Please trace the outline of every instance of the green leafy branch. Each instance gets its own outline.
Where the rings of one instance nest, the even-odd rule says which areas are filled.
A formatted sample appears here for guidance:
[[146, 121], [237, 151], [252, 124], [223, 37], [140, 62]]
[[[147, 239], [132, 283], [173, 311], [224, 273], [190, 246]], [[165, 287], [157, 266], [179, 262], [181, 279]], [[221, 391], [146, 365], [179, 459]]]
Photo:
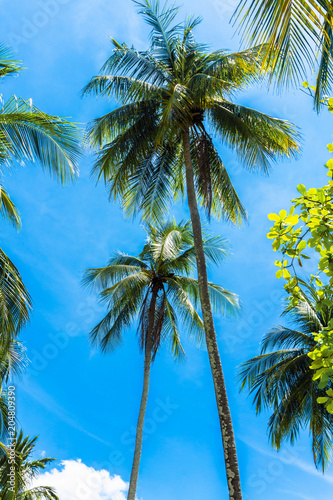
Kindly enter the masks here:
[[[318, 380], [319, 388], [323, 389], [327, 388], [327, 396], [318, 398], [318, 402], [324, 404], [329, 413], [333, 413], [333, 339], [333, 307], [333, 175], [333, 159], [329, 159], [325, 166], [328, 170], [327, 174], [330, 179], [326, 186], [319, 189], [313, 188], [307, 189], [302, 183], [296, 188], [301, 195], [292, 200], [292, 205], [288, 215], [287, 210], [282, 210], [277, 214], [269, 214], [268, 218], [275, 223], [266, 237], [272, 240], [273, 250], [282, 252], [282, 259], [275, 262], [278, 269], [275, 275], [278, 279], [282, 278], [287, 281], [284, 286], [287, 292], [290, 309], [296, 307], [301, 299], [306, 301], [306, 295], [302, 289], [306, 284], [298, 275], [298, 268], [303, 266], [303, 260], [311, 258], [305, 251], [314, 252], [319, 256], [317, 273], [310, 276], [310, 282], [315, 288], [317, 297], [316, 308], [321, 315], [326, 321], [327, 327], [323, 327], [319, 334], [313, 334], [318, 345], [308, 354], [312, 361], [310, 368], [314, 371], [313, 379]], [[333, 144], [328, 144], [328, 150], [333, 153]]]

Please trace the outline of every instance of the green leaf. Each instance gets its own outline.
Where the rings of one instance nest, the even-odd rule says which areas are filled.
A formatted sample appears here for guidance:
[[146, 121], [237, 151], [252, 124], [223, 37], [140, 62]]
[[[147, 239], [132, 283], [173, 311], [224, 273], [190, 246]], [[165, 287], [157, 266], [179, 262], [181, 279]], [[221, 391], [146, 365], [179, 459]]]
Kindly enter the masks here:
[[329, 399], [328, 397], [318, 397], [317, 400], [318, 403], [321, 404], [325, 404]]
[[333, 159], [329, 159], [325, 165], [328, 169], [332, 170], [333, 168]]
[[333, 414], [333, 402], [331, 403], [330, 404], [326, 406], [326, 411], [327, 409], [328, 413]]
[[305, 195], [307, 191], [305, 186], [303, 184], [299, 184], [297, 187], [298, 192], [299, 192], [303, 195]]
[[286, 223], [292, 225], [296, 225], [299, 221], [299, 216], [297, 215], [290, 215], [286, 217], [285, 220]]
[[286, 279], [287, 279], [291, 278], [291, 274], [290, 274], [289, 270], [285, 269], [282, 270], [283, 274], [283, 278]]
[[324, 389], [327, 385], [329, 381], [329, 377], [324, 374], [318, 385], [319, 389]]
[[280, 219], [280, 218], [277, 214], [273, 213], [271, 213], [268, 215], [268, 219], [272, 221], [279, 221]]
[[301, 251], [305, 249], [307, 245], [306, 241], [302, 240], [297, 246], [298, 250]]
[[283, 275], [283, 271], [284, 270], [280, 269], [276, 272], [276, 278], [280, 279]]

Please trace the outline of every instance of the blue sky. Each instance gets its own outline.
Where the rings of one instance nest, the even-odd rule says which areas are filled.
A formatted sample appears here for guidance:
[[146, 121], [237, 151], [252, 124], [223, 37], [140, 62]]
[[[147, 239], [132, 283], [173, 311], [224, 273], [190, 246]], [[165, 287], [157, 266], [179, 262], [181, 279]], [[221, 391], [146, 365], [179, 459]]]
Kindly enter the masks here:
[[[96, 186], [89, 173], [93, 160], [87, 151], [80, 164], [80, 178], [72, 186], [62, 187], [33, 165], [6, 172], [4, 182], [21, 211], [23, 226], [20, 233], [1, 222], [2, 246], [18, 266], [34, 301], [34, 311], [31, 323], [22, 336], [31, 362], [28, 372], [18, 385], [18, 417], [26, 433], [40, 436], [36, 453], [58, 458], [57, 467], [64, 474], [52, 473], [58, 484], [65, 483], [72, 466], [85, 477], [86, 471], [106, 469], [114, 485], [97, 496], [71, 496], [78, 499], [124, 500], [124, 482], [129, 480], [132, 457], [133, 432], [136, 421], [142, 381], [142, 358], [139, 354], [134, 331], [128, 333], [121, 348], [108, 356], [92, 351], [86, 335], [103, 313], [94, 296], [81, 288], [80, 281], [84, 269], [105, 264], [114, 249], [136, 254], [146, 237], [139, 221], [125, 221], [119, 206], [109, 203], [104, 185]], [[230, 239], [233, 254], [221, 268], [211, 270], [211, 278], [239, 294], [243, 305], [243, 316], [238, 320], [216, 318], [219, 342], [235, 429], [244, 493], [247, 499], [287, 500], [328, 498], [332, 490], [333, 474], [328, 472], [324, 478], [312, 465], [308, 432], [304, 432], [294, 447], [285, 446], [278, 454], [270, 448], [266, 432], [267, 414], [256, 418], [249, 399], [239, 393], [235, 371], [241, 362], [258, 353], [259, 340], [268, 329], [281, 321], [282, 283], [275, 279], [274, 254], [265, 236], [269, 228], [267, 214], [287, 207], [300, 182], [309, 187], [323, 185], [326, 179], [327, 143], [331, 141], [333, 126], [331, 116], [325, 112], [318, 117], [312, 110], [310, 99], [297, 89], [277, 96], [261, 85], [238, 96], [238, 101], [278, 117], [289, 119], [300, 127], [303, 135], [301, 156], [296, 160], [276, 164], [269, 178], [246, 172], [231, 152], [221, 147], [221, 153], [250, 217], [250, 224], [239, 229], [213, 220], [211, 224], [212, 232]], [[67, 117], [83, 124], [110, 109], [112, 103], [91, 98], [81, 99], [78, 92], [97, 71], [110, 53], [109, 36], [141, 48], [146, 47], [147, 31], [130, 0], [30, 0], [0, 0], [2, 41], [13, 45], [26, 70], [17, 78], [6, 79], [0, 89], [5, 99], [14, 94], [29, 99], [45, 111]], [[161, 351], [153, 368], [138, 493], [138, 498], [146, 500], [225, 498], [227, 494], [218, 421], [206, 351], [184, 337], [187, 359], [182, 365], [174, 362], [167, 348]], [[204, 21], [197, 29], [197, 38], [216, 48], [239, 49], [239, 40], [228, 22], [236, 4], [235, 0], [215, 1], [184, 0], [182, 12], [203, 15]], [[189, 216], [186, 207], [172, 206], [169, 213], [180, 219]]]

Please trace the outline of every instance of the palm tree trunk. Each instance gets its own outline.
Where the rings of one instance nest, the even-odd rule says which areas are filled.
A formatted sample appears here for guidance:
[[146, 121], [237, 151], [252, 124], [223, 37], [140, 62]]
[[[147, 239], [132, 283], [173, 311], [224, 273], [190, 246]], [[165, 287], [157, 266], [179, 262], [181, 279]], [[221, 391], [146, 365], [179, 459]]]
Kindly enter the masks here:
[[229, 500], [242, 500], [241, 486], [234, 434], [222, 367], [217, 342], [209, 294], [206, 262], [204, 252], [200, 217], [197, 202], [194, 182], [193, 167], [191, 156], [189, 128], [183, 132], [183, 148], [186, 173], [187, 195], [192, 224], [197, 265], [200, 298], [204, 325], [206, 342], [214, 385], [221, 430], [227, 479], [229, 491]]
[[153, 287], [151, 300], [149, 310], [149, 314], [147, 336], [145, 340], [144, 378], [143, 383], [143, 387], [139, 413], [137, 425], [135, 447], [130, 480], [127, 500], [135, 500], [141, 455], [143, 435], [144, 422], [149, 390], [150, 372], [151, 364], [152, 336], [155, 320], [155, 310], [158, 291], [157, 289]]

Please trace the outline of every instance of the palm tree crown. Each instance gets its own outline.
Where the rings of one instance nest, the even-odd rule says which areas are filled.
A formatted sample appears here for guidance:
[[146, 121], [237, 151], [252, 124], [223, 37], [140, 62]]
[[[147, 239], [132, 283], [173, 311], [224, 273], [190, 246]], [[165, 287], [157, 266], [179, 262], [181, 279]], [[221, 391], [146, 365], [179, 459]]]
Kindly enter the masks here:
[[[189, 334], [193, 333], [201, 338], [203, 331], [203, 323], [196, 309], [199, 303], [198, 281], [188, 275], [195, 269], [195, 253], [190, 222], [177, 224], [172, 220], [159, 227], [148, 226], [148, 240], [142, 252], [137, 256], [118, 254], [111, 259], [107, 267], [87, 270], [84, 281], [87, 284], [93, 284], [101, 289], [100, 296], [102, 301], [107, 304], [108, 313], [92, 331], [91, 336], [93, 343], [100, 345], [103, 351], [112, 350], [121, 342], [123, 332], [138, 318], [138, 332], [141, 350], [145, 348], [148, 335], [149, 313], [154, 295], [156, 303], [151, 343], [151, 354], [154, 359], [163, 339], [171, 338], [172, 349], [175, 356], [181, 355], [183, 351], [180, 340], [178, 325], [179, 319]], [[234, 310], [238, 308], [237, 296], [218, 285], [209, 283], [211, 297], [214, 307], [221, 312]], [[205, 239], [204, 246], [206, 257], [216, 264], [226, 253], [225, 242], [216, 236]]]
[[176, 24], [177, 8], [161, 7], [158, 1], [136, 1], [145, 20], [151, 28], [151, 46], [144, 52], [111, 39], [114, 48], [113, 53], [101, 69], [101, 74], [95, 77], [83, 90], [83, 94], [91, 93], [105, 97], [114, 96], [121, 101], [121, 106], [92, 122], [88, 127], [87, 137], [91, 145], [99, 150], [94, 170], [98, 178], [103, 178], [110, 188], [110, 196], [115, 197], [121, 196], [124, 208], [130, 214], [142, 208], [144, 217], [155, 217], [158, 221], [175, 194], [184, 194], [185, 176], [182, 142], [182, 132], [189, 128], [196, 186], [202, 203], [217, 216], [223, 216], [235, 222], [245, 216], [245, 211], [235, 191], [225, 167], [212, 139], [212, 133], [237, 152], [242, 162], [250, 168], [260, 168], [267, 172], [271, 161], [281, 156], [292, 156], [297, 150], [297, 130], [289, 123], [234, 103], [231, 99], [235, 91], [243, 89], [260, 78], [259, 50], [255, 48], [238, 53], [229, 53], [223, 50], [209, 52], [207, 47], [194, 41], [193, 31], [201, 19], [189, 17], [184, 23]]
[[333, 416], [326, 411], [325, 407], [317, 402], [317, 398], [327, 395], [325, 390], [318, 388], [318, 381], [313, 381], [313, 372], [310, 368], [312, 361], [307, 354], [317, 346], [313, 334], [318, 333], [325, 327], [333, 316], [331, 308], [323, 305], [320, 312], [315, 305], [321, 301], [314, 288], [305, 284], [307, 291], [302, 301], [294, 308], [287, 308], [284, 314], [288, 314], [295, 329], [281, 326], [272, 329], [264, 338], [261, 344], [261, 354], [247, 361], [241, 365], [240, 375], [243, 390], [246, 386], [250, 394], [254, 395], [253, 400], [258, 414], [265, 409], [274, 410], [269, 419], [268, 428], [272, 446], [279, 449], [283, 442], [288, 440], [293, 444], [302, 429], [309, 428], [312, 438], [312, 450], [315, 464], [324, 471], [330, 460], [333, 447]]

